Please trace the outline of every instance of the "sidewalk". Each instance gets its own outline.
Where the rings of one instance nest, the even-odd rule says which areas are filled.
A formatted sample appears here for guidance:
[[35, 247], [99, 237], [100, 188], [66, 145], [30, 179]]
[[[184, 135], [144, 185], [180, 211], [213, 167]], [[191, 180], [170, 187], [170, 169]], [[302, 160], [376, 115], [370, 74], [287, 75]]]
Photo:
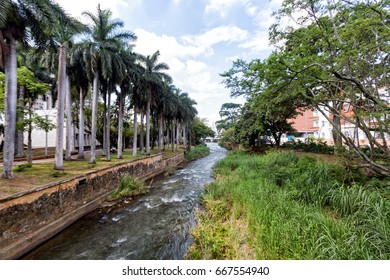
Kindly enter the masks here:
[[[50, 162], [54, 162], [54, 155], [55, 154], [50, 154], [47, 156], [53, 156], [53, 157], [44, 159], [34, 159], [34, 156], [33, 159], [33, 163]], [[19, 165], [26, 164], [27, 163], [27, 159], [20, 161], [14, 161], [13, 166], [17, 166]], [[90, 151], [84, 151], [85, 159], [89, 159], [90, 157]], [[103, 150], [101, 149], [97, 150], [96, 151], [96, 156], [100, 156], [103, 154]], [[73, 154], [71, 157], [71, 159], [78, 159], [78, 154]], [[4, 166], [3, 165], [3, 162], [0, 162], [0, 167]]]

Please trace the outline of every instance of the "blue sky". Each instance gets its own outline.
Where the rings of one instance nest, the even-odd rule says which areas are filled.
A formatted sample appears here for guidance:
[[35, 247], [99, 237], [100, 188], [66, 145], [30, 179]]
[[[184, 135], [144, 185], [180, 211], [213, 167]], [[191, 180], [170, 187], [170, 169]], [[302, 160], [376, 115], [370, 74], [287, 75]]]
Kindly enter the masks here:
[[249, 60], [255, 58], [266, 58], [271, 51], [268, 40], [268, 27], [274, 22], [271, 13], [280, 7], [282, 0], [129, 0], [57, 0], [70, 14], [84, 20], [80, 13], [87, 10], [94, 12], [99, 2], [104, 9], [108, 8], [113, 12], [113, 16], [124, 21], [126, 30], [132, 30], [138, 37], [135, 46], [135, 51], [147, 55], [159, 50], [161, 54], [160, 62], [166, 62], [171, 68], [166, 72], [173, 77], [175, 85], [187, 93], [198, 103], [197, 107], [200, 118], [207, 118], [211, 127], [215, 121], [219, 119], [219, 110], [222, 104], [228, 102], [242, 102], [242, 100], [231, 99], [228, 91], [221, 82], [219, 74], [230, 68], [232, 61], [238, 58]]

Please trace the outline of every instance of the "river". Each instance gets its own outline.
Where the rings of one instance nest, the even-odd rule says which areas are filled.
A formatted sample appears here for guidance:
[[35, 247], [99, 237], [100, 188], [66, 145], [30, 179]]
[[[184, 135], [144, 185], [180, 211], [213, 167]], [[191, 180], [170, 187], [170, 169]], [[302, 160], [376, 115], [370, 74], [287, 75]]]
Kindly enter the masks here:
[[113, 259], [111, 260], [130, 259], [146, 260], [157, 259], [183, 259], [187, 249], [193, 241], [190, 231], [196, 224], [195, 211], [198, 205], [198, 198], [205, 185], [212, 180], [211, 174], [214, 164], [226, 155], [226, 150], [213, 143], [209, 143], [211, 152], [208, 156], [189, 163], [184, 169], [178, 170], [171, 176], [153, 183], [151, 191], [147, 194], [136, 199], [128, 206], [106, 213], [96, 211], [84, 217], [24, 257], [26, 259], [60, 260], [65, 259], [79, 260], [83, 259], [96, 260]]

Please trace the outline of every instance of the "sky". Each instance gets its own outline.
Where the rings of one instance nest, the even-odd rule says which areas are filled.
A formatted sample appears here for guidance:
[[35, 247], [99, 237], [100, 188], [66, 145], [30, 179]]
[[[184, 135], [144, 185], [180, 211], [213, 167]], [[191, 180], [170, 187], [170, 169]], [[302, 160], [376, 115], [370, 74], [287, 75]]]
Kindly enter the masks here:
[[122, 20], [125, 25], [124, 29], [135, 33], [138, 37], [135, 43], [135, 51], [148, 56], [158, 50], [161, 52], [159, 62], [166, 62], [170, 68], [167, 72], [173, 79], [173, 84], [179, 88], [197, 102], [196, 106], [199, 117], [208, 119], [210, 127], [215, 128], [215, 121], [220, 120], [219, 111], [223, 103], [231, 102], [242, 103], [243, 100], [231, 99], [229, 90], [222, 83], [222, 79], [219, 74], [230, 69], [233, 61], [239, 58], [248, 61], [255, 58], [265, 59], [270, 53], [272, 49], [268, 40], [268, 28], [274, 21], [271, 14], [281, 6], [282, 0], [127, 0], [56, 0], [68, 13], [85, 22], [82, 11], [96, 12], [99, 2], [102, 9], [110, 9], [113, 14], [113, 18]]

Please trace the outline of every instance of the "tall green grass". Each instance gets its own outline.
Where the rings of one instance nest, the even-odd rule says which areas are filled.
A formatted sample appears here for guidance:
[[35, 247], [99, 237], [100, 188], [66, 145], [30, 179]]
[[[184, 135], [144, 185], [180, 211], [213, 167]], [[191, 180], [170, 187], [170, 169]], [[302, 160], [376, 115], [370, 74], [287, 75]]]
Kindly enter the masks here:
[[207, 145], [204, 144], [200, 144], [192, 148], [191, 149], [190, 151], [186, 151], [185, 154], [185, 158], [190, 161], [193, 160], [204, 157], [210, 154], [210, 150]]
[[122, 198], [134, 196], [147, 193], [149, 190], [144, 181], [138, 178], [131, 175], [125, 175], [121, 180], [117, 188], [113, 191], [112, 192], [109, 197], [108, 200], [117, 200]]
[[[194, 231], [195, 241], [189, 252], [189, 258], [227, 258], [240, 256], [239, 247], [225, 248], [234, 233], [219, 230], [232, 224], [247, 223], [247, 243], [256, 253], [254, 257], [260, 259], [390, 259], [390, 185], [388, 180], [379, 184], [375, 179], [365, 182], [359, 182], [341, 166], [317, 161], [309, 157], [298, 158], [294, 152], [271, 152], [262, 156], [251, 155], [239, 152], [233, 152], [215, 166], [214, 175], [217, 179], [208, 186], [203, 198], [205, 213], [199, 216], [199, 223]], [[212, 244], [218, 248], [218, 244], [225, 244], [222, 251], [231, 252], [225, 256], [211, 251]], [[215, 226], [206, 228], [207, 223]]]

